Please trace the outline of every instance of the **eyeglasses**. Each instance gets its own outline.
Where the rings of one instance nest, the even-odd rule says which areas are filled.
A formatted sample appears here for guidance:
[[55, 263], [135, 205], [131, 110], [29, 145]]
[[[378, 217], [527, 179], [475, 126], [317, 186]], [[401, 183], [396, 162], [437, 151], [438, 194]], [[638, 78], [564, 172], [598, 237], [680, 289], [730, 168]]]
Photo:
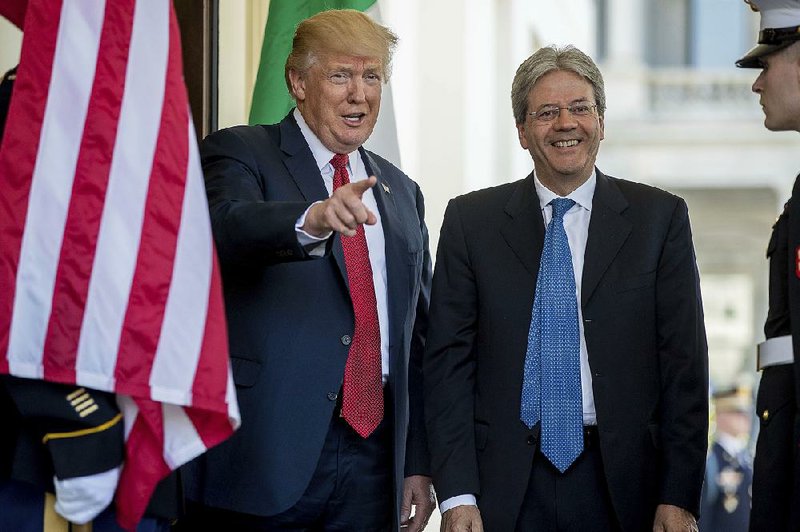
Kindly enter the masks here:
[[549, 122], [555, 120], [560, 114], [560, 110], [567, 110], [571, 115], [580, 117], [591, 115], [598, 105], [587, 102], [576, 102], [564, 107], [560, 107], [552, 105], [543, 107], [537, 111], [527, 113], [539, 122]]

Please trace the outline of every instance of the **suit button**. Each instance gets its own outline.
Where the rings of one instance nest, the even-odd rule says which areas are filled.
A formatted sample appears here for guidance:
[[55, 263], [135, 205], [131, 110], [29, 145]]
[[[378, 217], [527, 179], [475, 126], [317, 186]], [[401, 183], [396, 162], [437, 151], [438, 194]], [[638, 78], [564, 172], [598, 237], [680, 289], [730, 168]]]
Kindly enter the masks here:
[[331, 401], [336, 401], [338, 397], [337, 393], [333, 392], [328, 392], [327, 394], [327, 398]]
[[536, 439], [533, 435], [529, 435], [531, 436], [528, 436], [526, 441], [528, 445], [535, 445], [537, 440]]
[[340, 340], [343, 345], [348, 346], [352, 343], [352, 339], [350, 335], [343, 335]]
[[762, 414], [761, 416], [763, 421], [768, 421], [769, 419], [770, 414], [768, 409], [765, 409]]

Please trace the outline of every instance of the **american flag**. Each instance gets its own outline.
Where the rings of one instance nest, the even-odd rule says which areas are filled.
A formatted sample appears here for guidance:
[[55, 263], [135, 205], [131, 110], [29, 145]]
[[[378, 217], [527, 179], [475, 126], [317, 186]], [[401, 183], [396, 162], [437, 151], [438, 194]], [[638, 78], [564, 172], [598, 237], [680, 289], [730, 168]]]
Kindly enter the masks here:
[[123, 527], [132, 528], [140, 519], [156, 483], [170, 471], [226, 439], [241, 422], [230, 370], [219, 271], [214, 249], [196, 141], [183, 80], [179, 29], [170, 0], [0, 0], [0, 12], [24, 28], [21, 58], [0, 152], [0, 373], [83, 386], [117, 393], [125, 419], [126, 457], [116, 496], [118, 519]]

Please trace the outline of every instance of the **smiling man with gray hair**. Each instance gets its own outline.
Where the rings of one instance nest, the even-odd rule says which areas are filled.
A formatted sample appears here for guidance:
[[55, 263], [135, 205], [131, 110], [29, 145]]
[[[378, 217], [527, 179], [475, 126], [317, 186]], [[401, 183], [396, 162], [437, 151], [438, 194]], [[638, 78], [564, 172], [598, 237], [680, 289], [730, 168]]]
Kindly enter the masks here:
[[423, 365], [426, 417], [434, 483], [441, 502], [444, 531], [686, 531], [695, 529], [707, 447], [707, 352], [699, 285], [686, 203], [680, 198], [658, 189], [605, 175], [594, 164], [604, 133], [605, 96], [602, 76], [591, 58], [573, 46], [541, 48], [520, 65], [512, 85], [512, 106], [521, 147], [530, 152], [535, 169], [524, 179], [455, 198], [448, 206], [442, 229], [433, 284], [428, 342]]

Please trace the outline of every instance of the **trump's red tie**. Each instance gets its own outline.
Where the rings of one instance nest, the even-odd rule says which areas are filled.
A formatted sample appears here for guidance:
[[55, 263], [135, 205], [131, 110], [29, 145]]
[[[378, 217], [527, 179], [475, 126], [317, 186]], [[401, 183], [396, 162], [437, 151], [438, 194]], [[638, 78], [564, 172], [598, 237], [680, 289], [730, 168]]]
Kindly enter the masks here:
[[[382, 420], [384, 411], [382, 383], [381, 343], [373, 276], [363, 224], [358, 224], [356, 236], [350, 237], [342, 235], [341, 239], [345, 260], [351, 298], [355, 316], [355, 328], [346, 364], [343, 386], [342, 411], [343, 418], [365, 439], [372, 433]], [[330, 162], [334, 168], [333, 186], [334, 190], [350, 182], [346, 166], [348, 161], [348, 156], [344, 154], [336, 154]]]

